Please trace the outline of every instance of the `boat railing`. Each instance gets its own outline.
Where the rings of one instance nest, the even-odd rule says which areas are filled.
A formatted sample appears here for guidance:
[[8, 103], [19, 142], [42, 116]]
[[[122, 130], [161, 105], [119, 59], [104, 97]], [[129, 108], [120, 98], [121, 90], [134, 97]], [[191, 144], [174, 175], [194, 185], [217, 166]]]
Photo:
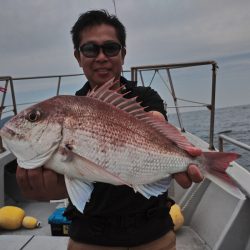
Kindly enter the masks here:
[[223, 134], [220, 134], [219, 136], [218, 143], [219, 151], [223, 152], [224, 150], [224, 141], [228, 142], [234, 145], [244, 149], [245, 150], [250, 151], [250, 146], [237, 140]]
[[[51, 79], [56, 79], [57, 81], [55, 96], [60, 94], [62, 80], [65, 78], [83, 76], [85, 75], [83, 73], [79, 73], [77, 74], [70, 74], [50, 75], [38, 76], [22, 77], [2, 76], [0, 76], [0, 82], [5, 82], [5, 86], [4, 87], [0, 87], [0, 91], [3, 93], [1, 102], [0, 111], [0, 121], [5, 108], [6, 108], [5, 103], [6, 94], [9, 87], [10, 85], [10, 89], [12, 98], [12, 105], [8, 105], [12, 107], [13, 107], [13, 109], [5, 112], [13, 112], [15, 116], [18, 113], [17, 106], [22, 105], [32, 104], [35, 102], [31, 103], [16, 103], [15, 91], [14, 86], [14, 82], [18, 81], [29, 80]], [[123, 75], [130, 72], [130, 70], [124, 70], [122, 73]]]
[[5, 107], [5, 105], [4, 107], [6, 95], [8, 88], [9, 84], [10, 85], [12, 101], [13, 105], [13, 110], [12, 110], [15, 115], [17, 114], [16, 102], [15, 95], [14, 87], [13, 82], [13, 78], [10, 76], [0, 76], [0, 82], [3, 81], [5, 81], [5, 86], [3, 87], [1, 87], [1, 92], [3, 93], [1, 102], [0, 113], [0, 119], [1, 121], [3, 111]]
[[[148, 85], [150, 86], [152, 82], [155, 75], [158, 74], [165, 83], [173, 99], [174, 104], [174, 108], [176, 112], [180, 128], [184, 133], [185, 130], [182, 122], [180, 108], [183, 108], [184, 106], [179, 105], [178, 101], [187, 101], [197, 105], [197, 107], [206, 107], [210, 112], [210, 118], [209, 141], [209, 149], [214, 150], [214, 128], [215, 106], [216, 77], [216, 71], [218, 67], [216, 61], [201, 61], [199, 62], [179, 63], [171, 64], [151, 65], [143, 66], [131, 67], [131, 70], [124, 70], [123, 75], [131, 73], [131, 80], [138, 81], [140, 77], [141, 85], [144, 85], [143, 72], [148, 71], [154, 72], [153, 77]], [[186, 68], [191, 67], [203, 66], [206, 65], [212, 65], [212, 82], [211, 103], [202, 103], [194, 101], [187, 100], [177, 97], [175, 90], [171, 73], [172, 69]], [[15, 116], [18, 113], [17, 106], [34, 104], [34, 102], [24, 103], [16, 103], [15, 91], [14, 86], [14, 82], [19, 81], [27, 80], [46, 79], [57, 79], [57, 82], [55, 95], [59, 95], [62, 83], [62, 78], [73, 77], [77, 77], [85, 74], [63, 74], [59, 75], [36, 76], [30, 77], [22, 77], [0, 76], [0, 83], [1, 81], [5, 82], [5, 87], [2, 87], [3, 92], [0, 110], [0, 121], [3, 113], [8, 112], [13, 112]], [[5, 99], [7, 91], [10, 86], [12, 101], [12, 105], [5, 105]], [[163, 79], [160, 73], [163, 69], [167, 74], [167, 80]], [[14, 108], [9, 111], [4, 110], [5, 108], [10, 106]]]
[[[16, 99], [15, 93], [14, 82], [19, 81], [26, 80], [47, 79], [53, 79], [51, 78], [57, 79], [56, 95], [60, 94], [61, 83], [63, 78], [70, 77], [74, 77], [83, 75], [85, 74], [63, 74], [59, 75], [48, 75], [44, 76], [24, 77], [20, 77], [4, 76], [0, 76], [0, 82], [5, 82], [5, 83], [4, 87], [1, 87], [0, 91], [2, 92], [2, 96], [0, 110], [0, 121], [2, 118], [3, 113], [8, 113], [12, 112], [15, 116], [18, 112], [17, 106], [33, 104], [34, 103], [23, 103], [17, 104]], [[10, 88], [11, 97], [12, 101], [12, 105], [7, 105], [13, 109], [6, 111], [3, 110], [8, 106], [5, 106], [5, 103], [7, 91]], [[2, 139], [0, 136], [0, 152], [6, 151], [4, 150], [2, 143]]]
[[[238, 186], [243, 193], [249, 198], [250, 198], [250, 187], [249, 183], [250, 173], [247, 169], [239, 169], [236, 172], [237, 168], [229, 168], [229, 172], [228, 170], [227, 172], [232, 178]], [[245, 150], [250, 151], [250, 146], [244, 143], [230, 137], [224, 134], [220, 134], [218, 139], [218, 143], [219, 151], [222, 152], [224, 151], [224, 142], [226, 142], [238, 147], [239, 147]]]
[[13, 110], [7, 111], [9, 112], [13, 112], [15, 116], [17, 113], [17, 106], [19, 105], [23, 105], [23, 103], [21, 104], [17, 104], [16, 102], [14, 86], [14, 81], [28, 80], [45, 79], [50, 79], [54, 78], [57, 79], [56, 95], [59, 95], [61, 86], [61, 83], [63, 78], [80, 76], [85, 74], [62, 74], [60, 75], [47, 75], [43, 76], [23, 77], [18, 77], [4, 76], [0, 76], [0, 82], [3, 81], [5, 81], [5, 85], [3, 88], [3, 94], [1, 102], [0, 115], [0, 120], [2, 117], [3, 111], [5, 107], [4, 105], [5, 101], [6, 94], [9, 86], [10, 86], [10, 88], [12, 99], [12, 104]]
[[[142, 72], [147, 71], [154, 71], [153, 77], [151, 81], [152, 82], [155, 75], [158, 73], [161, 79], [163, 80], [161, 75], [159, 73], [160, 69], [166, 71], [167, 75], [167, 80], [169, 84], [167, 87], [169, 92], [173, 99], [174, 104], [174, 108], [175, 108], [179, 126], [182, 132], [185, 132], [181, 117], [180, 108], [181, 107], [178, 102], [178, 100], [188, 102], [194, 104], [198, 104], [200, 108], [200, 106], [206, 107], [210, 112], [210, 117], [209, 140], [209, 150], [215, 150], [214, 143], [214, 130], [215, 108], [215, 104], [216, 82], [216, 74], [218, 66], [215, 61], [201, 61], [197, 62], [179, 63], [170, 64], [152, 65], [133, 67], [131, 69], [131, 80], [137, 81], [140, 77], [142, 85], [144, 85], [144, 81]], [[183, 99], [176, 96], [175, 90], [170, 70], [175, 69], [185, 68], [192, 67], [203, 66], [206, 65], [212, 65], [212, 76], [211, 83], [212, 87], [211, 92], [211, 102], [207, 104], [189, 100]], [[194, 106], [185, 106], [188, 107], [196, 107]], [[167, 84], [167, 82], [164, 83]]]

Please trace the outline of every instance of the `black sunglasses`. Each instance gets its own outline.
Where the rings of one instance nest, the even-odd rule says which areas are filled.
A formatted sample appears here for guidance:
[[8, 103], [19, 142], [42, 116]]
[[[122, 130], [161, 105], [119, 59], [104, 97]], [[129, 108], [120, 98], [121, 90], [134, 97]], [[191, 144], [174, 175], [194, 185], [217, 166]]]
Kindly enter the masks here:
[[98, 45], [94, 43], [87, 43], [80, 46], [79, 51], [86, 57], [90, 58], [94, 58], [98, 56], [100, 52], [100, 49], [102, 49], [103, 53], [108, 57], [113, 57], [118, 55], [122, 47], [119, 43], [113, 42], [109, 42], [111, 43], [106, 43], [102, 45]]

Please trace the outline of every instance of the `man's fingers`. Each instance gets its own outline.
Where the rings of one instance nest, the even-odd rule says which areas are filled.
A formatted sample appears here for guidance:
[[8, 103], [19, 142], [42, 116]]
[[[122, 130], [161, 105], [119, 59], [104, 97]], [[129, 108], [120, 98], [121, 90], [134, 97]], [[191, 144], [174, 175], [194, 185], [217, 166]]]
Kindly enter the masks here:
[[52, 187], [53, 188], [55, 183], [57, 183], [57, 173], [56, 173], [52, 171], [47, 169], [43, 169], [43, 176], [44, 184], [44, 188], [49, 191], [50, 191]]
[[185, 173], [187, 172], [180, 172], [182, 173], [177, 173], [173, 175], [174, 178], [178, 184], [184, 188], [189, 188], [191, 186], [192, 182], [189, 178], [187, 174]]
[[194, 164], [190, 164], [187, 171], [188, 176], [191, 180], [192, 181], [196, 183], [198, 183], [202, 181], [203, 179], [203, 177], [199, 168], [195, 165]]
[[178, 184], [184, 188], [189, 188], [192, 184], [192, 182], [198, 183], [202, 181], [203, 179], [203, 177], [200, 170], [196, 165], [192, 164], [190, 164], [186, 172], [177, 173], [173, 175], [173, 176]]
[[16, 176], [17, 183], [20, 188], [20, 190], [23, 196], [27, 199], [34, 199], [34, 188], [33, 190], [31, 183], [30, 185], [28, 170], [22, 168], [18, 166], [17, 165]]
[[[68, 197], [68, 195], [65, 183], [64, 176], [53, 171], [46, 169], [44, 169], [43, 172], [43, 176], [45, 189], [47, 193], [47, 197], [50, 199], [63, 199], [67, 197]], [[55, 187], [56, 185], [56, 189]]]
[[57, 174], [56, 172], [40, 167], [36, 169], [28, 170], [18, 167], [17, 166], [16, 176], [17, 182], [24, 197], [35, 200], [43, 201], [47, 201], [53, 199], [63, 199], [68, 197], [67, 191], [63, 175]]
[[18, 166], [17, 165], [16, 175], [16, 179], [18, 184], [24, 192], [27, 192], [31, 190], [32, 188], [29, 181], [27, 170], [22, 168]]
[[38, 191], [43, 190], [44, 186], [43, 179], [42, 168], [38, 167], [40, 168], [32, 169], [28, 170], [28, 176], [30, 184], [32, 189]]

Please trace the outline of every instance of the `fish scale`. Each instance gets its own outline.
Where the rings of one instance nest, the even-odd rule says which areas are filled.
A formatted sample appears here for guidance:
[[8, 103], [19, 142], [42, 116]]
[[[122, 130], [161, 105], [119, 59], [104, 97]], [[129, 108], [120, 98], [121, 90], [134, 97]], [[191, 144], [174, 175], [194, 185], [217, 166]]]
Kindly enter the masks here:
[[225, 171], [231, 161], [235, 160], [239, 156], [233, 153], [203, 152], [189, 143], [179, 130], [167, 122], [156, 119], [149, 113], [145, 112], [135, 98], [127, 99], [118, 90], [111, 89], [116, 83], [111, 80], [98, 88], [91, 91], [86, 97], [72, 96], [57, 96], [37, 104], [21, 112], [7, 123], [0, 132], [5, 145], [17, 158], [19, 166], [28, 169], [37, 168], [43, 166], [64, 175], [68, 193], [73, 204], [82, 212], [91, 195], [94, 187], [92, 182], [103, 182], [115, 185], [127, 185], [147, 198], [158, 195], [166, 191], [170, 184], [170, 174], [186, 171], [190, 163], [196, 163], [208, 178], [212, 178], [214, 174], [229, 181]]

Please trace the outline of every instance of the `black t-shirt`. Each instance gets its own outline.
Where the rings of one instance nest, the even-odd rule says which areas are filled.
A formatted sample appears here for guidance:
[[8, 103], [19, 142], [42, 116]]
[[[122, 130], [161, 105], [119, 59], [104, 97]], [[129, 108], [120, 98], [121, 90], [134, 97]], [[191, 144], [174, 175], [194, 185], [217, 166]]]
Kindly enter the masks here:
[[[69, 232], [70, 237], [76, 241], [91, 244], [107, 246], [122, 246], [126, 247], [140, 245], [154, 240], [160, 237], [173, 228], [173, 224], [169, 212], [169, 208], [174, 202], [167, 197], [167, 192], [157, 197], [146, 198], [139, 193], [135, 193], [133, 189], [125, 185], [119, 186], [103, 183], [94, 183], [94, 189], [91, 195], [90, 201], [86, 204], [83, 215], [70, 203], [65, 213], [68, 218], [72, 220]], [[156, 91], [149, 87], [137, 87], [135, 82], [128, 81], [121, 76], [121, 83], [125, 85], [125, 91], [131, 91], [124, 96], [127, 98], [138, 96], [137, 100], [141, 103], [142, 106], [147, 107], [145, 111], [159, 111], [167, 119], [162, 100]], [[86, 95], [90, 88], [88, 81], [80, 90], [76, 92], [76, 95]]]

